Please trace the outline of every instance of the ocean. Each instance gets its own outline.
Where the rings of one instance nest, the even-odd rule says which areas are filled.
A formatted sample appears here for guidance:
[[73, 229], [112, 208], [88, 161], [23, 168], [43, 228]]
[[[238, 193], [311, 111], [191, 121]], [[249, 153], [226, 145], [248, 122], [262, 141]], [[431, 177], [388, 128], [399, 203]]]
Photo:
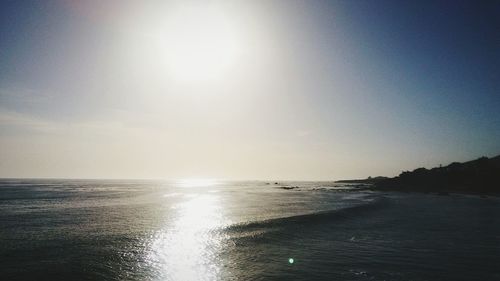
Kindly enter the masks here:
[[199, 181], [55, 180], [2, 179], [0, 183], [0, 280], [500, 280], [500, 198], [453, 194], [447, 195], [356, 190], [353, 186], [322, 182]]

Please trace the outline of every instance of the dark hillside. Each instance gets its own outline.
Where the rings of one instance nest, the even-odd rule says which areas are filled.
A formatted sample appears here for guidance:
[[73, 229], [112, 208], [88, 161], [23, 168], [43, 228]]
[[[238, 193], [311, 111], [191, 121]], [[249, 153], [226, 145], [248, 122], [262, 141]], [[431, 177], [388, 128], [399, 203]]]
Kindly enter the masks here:
[[455, 191], [459, 192], [482, 193], [500, 193], [500, 155], [492, 158], [482, 157], [475, 160], [462, 163], [455, 162], [445, 167], [438, 167], [430, 169], [420, 168], [410, 171], [402, 172], [398, 177], [384, 179], [374, 184], [376, 189], [391, 190], [397, 190], [420, 191], [431, 192], [435, 191], [440, 192]]

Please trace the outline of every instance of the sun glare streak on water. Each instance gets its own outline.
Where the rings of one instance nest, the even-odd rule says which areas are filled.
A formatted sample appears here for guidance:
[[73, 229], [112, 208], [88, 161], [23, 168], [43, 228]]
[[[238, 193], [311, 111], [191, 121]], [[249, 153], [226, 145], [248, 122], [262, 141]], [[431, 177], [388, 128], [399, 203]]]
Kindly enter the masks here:
[[225, 238], [217, 229], [228, 223], [225, 219], [220, 204], [220, 199], [216, 195], [210, 194], [197, 193], [195, 194], [186, 194], [183, 201], [173, 206], [170, 210], [174, 212], [176, 218], [172, 224], [167, 225], [154, 236], [150, 253], [150, 259], [155, 265], [158, 271], [158, 276], [160, 280], [218, 280], [220, 272], [220, 261], [219, 253]]

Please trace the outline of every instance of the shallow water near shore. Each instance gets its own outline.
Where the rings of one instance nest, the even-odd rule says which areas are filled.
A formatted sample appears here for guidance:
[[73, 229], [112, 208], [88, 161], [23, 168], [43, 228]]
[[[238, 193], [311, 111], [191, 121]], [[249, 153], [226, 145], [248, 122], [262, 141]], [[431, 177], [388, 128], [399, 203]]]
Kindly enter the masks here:
[[[500, 198], [459, 195], [440, 196], [432, 194], [360, 191], [353, 191], [351, 187], [322, 182], [295, 182], [291, 183], [192, 181], [171, 182], [154, 181], [82, 180], [22, 180], [0, 179], [0, 275], [3, 280], [500, 280]], [[282, 186], [292, 186], [297, 188], [283, 190]]]

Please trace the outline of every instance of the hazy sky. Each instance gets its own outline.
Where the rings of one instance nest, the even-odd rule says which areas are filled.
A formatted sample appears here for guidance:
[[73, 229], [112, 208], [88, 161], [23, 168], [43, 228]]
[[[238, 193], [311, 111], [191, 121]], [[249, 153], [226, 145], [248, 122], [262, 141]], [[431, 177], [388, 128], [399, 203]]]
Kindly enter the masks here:
[[152, 1], [48, 1], [0, 1], [0, 177], [127, 178], [168, 178], [295, 179], [323, 180], [384, 175], [393, 176], [404, 170], [500, 154], [500, 1], [241, 1], [220, 2]]

